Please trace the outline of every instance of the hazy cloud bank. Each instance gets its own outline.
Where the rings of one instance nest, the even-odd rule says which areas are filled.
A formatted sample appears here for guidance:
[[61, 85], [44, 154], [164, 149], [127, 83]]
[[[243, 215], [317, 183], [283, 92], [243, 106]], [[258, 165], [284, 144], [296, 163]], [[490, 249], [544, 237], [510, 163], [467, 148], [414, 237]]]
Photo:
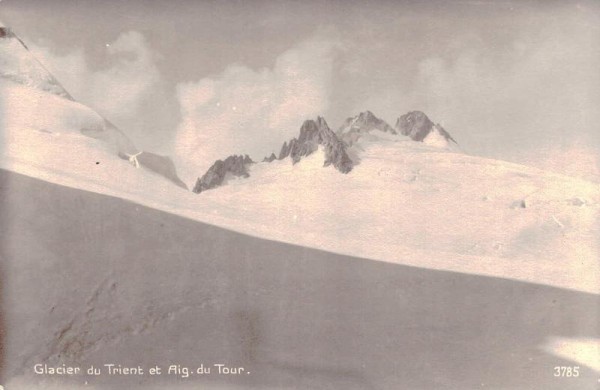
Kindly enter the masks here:
[[296, 135], [303, 120], [322, 114], [330, 105], [331, 82], [334, 58], [339, 41], [317, 35], [294, 46], [277, 57], [273, 67], [255, 70], [242, 65], [230, 65], [222, 73], [193, 82], [177, 85], [177, 95], [181, 108], [182, 122], [178, 130], [175, 145], [176, 155], [195, 176], [204, 171], [214, 160], [235, 153], [246, 153], [255, 159], [259, 159], [279, 149], [284, 141]]
[[119, 35], [115, 41], [107, 43], [105, 51], [107, 66], [97, 70], [89, 64], [84, 51], [79, 49], [60, 54], [55, 51], [52, 43], [29, 44], [31, 51], [77, 100], [93, 108], [120, 127], [143, 147], [145, 142], [156, 138], [156, 132], [168, 132], [168, 129], [157, 128], [157, 124], [162, 123], [171, 115], [166, 111], [165, 90], [160, 73], [156, 65], [157, 55], [151, 48], [143, 35], [135, 31], [129, 31]]

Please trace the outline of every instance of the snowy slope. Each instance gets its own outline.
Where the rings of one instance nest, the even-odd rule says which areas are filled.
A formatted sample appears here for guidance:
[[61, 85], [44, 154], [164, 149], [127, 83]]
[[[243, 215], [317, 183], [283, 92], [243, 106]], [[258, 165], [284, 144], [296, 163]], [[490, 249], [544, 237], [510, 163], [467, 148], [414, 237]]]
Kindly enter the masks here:
[[71, 96], [62, 86], [45, 68], [39, 61], [32, 56], [27, 47], [12, 31], [10, 28], [3, 26], [0, 21], [0, 78], [7, 79], [37, 89], [42, 90], [72, 100]]
[[433, 127], [431, 132], [424, 138], [422, 142], [430, 146], [433, 146], [438, 148], [445, 149], [458, 152], [460, 149], [456, 143], [451, 139], [450, 139], [443, 133], [446, 133], [444, 129], [440, 126], [436, 124]]
[[[115, 159], [103, 145], [73, 130], [98, 123], [98, 116], [79, 104], [8, 82], [3, 82], [0, 109], [3, 113], [0, 167], [55, 183], [129, 199], [141, 204], [255, 236], [383, 261], [471, 273], [498, 276], [593, 292], [600, 291], [597, 239], [600, 190], [596, 184], [514, 164], [444, 151], [426, 144], [392, 138], [385, 140], [386, 132], [372, 139], [363, 139], [354, 146], [360, 162], [352, 172], [346, 175], [322, 166], [323, 155], [318, 151], [296, 165], [287, 160], [253, 165], [250, 179], [233, 180], [225, 187], [197, 195], [170, 185], [154, 175], [142, 175], [125, 160]], [[524, 200], [526, 208], [519, 207]]]
[[[58, 184], [119, 197], [190, 218], [260, 237], [382, 261], [517, 279], [585, 291], [600, 292], [598, 233], [598, 214], [600, 191], [598, 184], [519, 165], [451, 152], [446, 141], [452, 138], [419, 111], [401, 116], [397, 125], [399, 129], [418, 138], [425, 134], [423, 142], [415, 142], [394, 134], [372, 115], [363, 114], [365, 124], [372, 124], [364, 134], [354, 140], [350, 153], [357, 166], [346, 176], [323, 166], [323, 152], [315, 152], [295, 165], [288, 159], [252, 165], [249, 179], [233, 180], [225, 187], [197, 195], [165, 182], [163, 178], [137, 170], [130, 162], [114, 155], [130, 156], [140, 153], [125, 135], [88, 107], [68, 99], [55, 79], [44, 70], [15, 36], [5, 34], [0, 40], [3, 53], [0, 74], [0, 167]], [[176, 176], [173, 167], [165, 170]]]
[[[99, 139], [116, 153], [134, 154], [138, 152], [132, 142], [120, 130], [86, 106], [78, 104], [64, 88], [31, 53], [27, 47], [9, 27], [0, 27], [0, 90], [1, 108], [5, 114], [5, 128], [21, 128], [23, 133], [31, 129], [52, 133], [48, 128], [58, 124], [64, 125], [54, 131], [59, 134], [65, 130], [71, 133], [79, 133]], [[48, 106], [53, 106], [51, 110], [44, 110]]]
[[73, 175], [73, 179], [84, 181], [89, 177], [93, 177], [98, 169], [95, 165], [108, 163], [127, 166], [128, 162], [117, 157], [117, 152], [135, 153], [134, 146], [121, 132], [107, 125], [106, 121], [95, 112], [87, 107], [76, 102], [35, 89], [5, 80], [0, 80], [0, 111], [2, 118], [0, 137], [0, 145], [5, 168], [19, 170], [15, 167], [21, 164], [40, 167], [50, 175]]
[[[322, 149], [293, 164], [290, 159], [251, 165], [249, 179], [230, 179], [228, 185], [197, 195], [141, 170], [115, 153], [138, 153], [125, 136], [91, 109], [63, 96], [50, 77], [1, 77], [0, 83], [0, 167], [11, 172], [0, 171], [0, 243], [2, 304], [0, 342], [10, 360], [1, 374], [10, 379], [7, 389], [90, 388], [174, 387], [183, 388], [292, 388], [457, 388], [533, 388], [576, 389], [596, 381], [598, 366], [593, 357], [598, 348], [599, 226], [600, 186], [596, 183], [510, 163], [452, 152], [436, 127], [420, 143], [376, 128], [354, 138], [351, 153], [357, 165], [346, 175], [324, 165]], [[37, 377], [29, 371], [34, 363], [120, 363], [134, 366], [179, 363], [192, 366], [201, 363], [227, 362], [249, 365], [255, 374], [248, 379], [211, 377], [194, 382], [176, 378], [101, 378], [89, 385], [77, 379]], [[558, 365], [582, 364], [582, 379], [557, 382], [548, 368]], [[4, 75], [27, 66], [5, 66]]]
[[[0, 335], [0, 345], [4, 346], [5, 364], [0, 370], [0, 381], [7, 390], [90, 389], [349, 389], [480, 389], [518, 389], [577, 390], [595, 388], [598, 376], [592, 349], [598, 345], [598, 295], [528, 283], [372, 261], [250, 237], [120, 199], [68, 188], [0, 170], [0, 271], [2, 298], [0, 325], [9, 331]], [[54, 376], [33, 374], [33, 364], [86, 366], [112, 363], [130, 367], [163, 367], [161, 377], [145, 376]], [[216, 363], [246, 367], [251, 374], [233, 377], [214, 373], [187, 377], [165, 373], [168, 365], [177, 364], [190, 368]], [[580, 378], [553, 378], [552, 366], [580, 365]]]
[[[412, 141], [379, 141], [362, 143], [361, 163], [346, 177], [321, 167], [322, 156], [315, 154], [296, 167], [285, 161], [275, 161], [276, 170], [267, 164], [254, 165], [249, 179], [239, 180], [215, 191], [201, 194], [208, 201], [225, 205], [213, 212], [232, 221], [239, 215], [246, 221], [256, 221], [257, 226], [245, 230], [242, 224], [227, 223], [245, 231], [280, 240], [375, 259], [432, 268], [499, 276], [597, 292], [599, 284], [597, 235], [599, 187], [591, 183], [513, 164], [442, 151]], [[236, 204], [235, 199], [243, 199], [242, 207], [231, 209], [227, 205]], [[519, 207], [522, 200], [527, 208]]]
[[[35, 136], [36, 131], [52, 135], [52, 143], [56, 143], [55, 151], [60, 151], [65, 157], [82, 152], [81, 147], [82, 142], [94, 149], [102, 149], [112, 154], [112, 159], [121, 158], [129, 161], [136, 167], [142, 167], [171, 181], [181, 188], [187, 187], [179, 178], [174, 165], [169, 157], [138, 150], [133, 143], [122, 131], [88, 107], [78, 104], [63, 87], [30, 52], [26, 45], [8, 27], [0, 26], [0, 110], [5, 113], [3, 119], [5, 129], [20, 129], [10, 134], [6, 132], [1, 136], [8, 149], [7, 153], [14, 153], [14, 145], [26, 147], [18, 153], [29, 153], [29, 157], [35, 159], [44, 159], [47, 152], [37, 155], [27, 148], [39, 141]], [[80, 140], [81, 135], [95, 139]]]

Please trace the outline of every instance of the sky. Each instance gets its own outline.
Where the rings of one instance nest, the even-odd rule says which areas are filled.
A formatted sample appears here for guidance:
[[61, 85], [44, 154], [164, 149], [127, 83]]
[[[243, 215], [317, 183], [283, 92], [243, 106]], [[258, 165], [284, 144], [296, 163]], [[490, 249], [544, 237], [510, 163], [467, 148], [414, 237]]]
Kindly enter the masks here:
[[235, 153], [249, 153], [255, 160], [278, 151], [283, 142], [296, 135], [303, 120], [323, 115], [334, 130], [347, 118], [369, 109], [393, 126], [400, 115], [412, 110], [421, 110], [451, 133], [465, 152], [571, 173], [597, 172], [600, 143], [600, 3], [590, 1], [309, 1], [273, 0], [269, 1], [113, 0], [0, 0], [0, 20], [11, 27], [76, 99], [92, 107], [128, 133], [141, 148], [172, 155], [180, 165], [201, 173], [216, 159]]

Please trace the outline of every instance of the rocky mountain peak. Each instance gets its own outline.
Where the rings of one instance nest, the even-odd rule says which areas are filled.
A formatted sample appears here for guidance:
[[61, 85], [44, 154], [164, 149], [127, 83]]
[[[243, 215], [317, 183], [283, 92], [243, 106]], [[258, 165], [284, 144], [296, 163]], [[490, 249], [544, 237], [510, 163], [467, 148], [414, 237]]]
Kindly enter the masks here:
[[275, 153], [272, 153], [270, 156], [266, 157], [261, 161], [264, 162], [271, 162], [277, 159], [277, 155], [276, 157]]
[[198, 179], [193, 189], [193, 193], [198, 193], [221, 186], [225, 182], [228, 177], [241, 177], [245, 178], [249, 177], [248, 166], [253, 163], [252, 159], [247, 155], [232, 155], [223, 160], [217, 160], [202, 177]]
[[373, 130], [378, 130], [396, 135], [396, 132], [389, 124], [377, 117], [370, 111], [367, 110], [354, 117], [347, 118], [343, 125], [338, 129], [338, 134], [347, 133], [352, 131], [359, 132], [369, 132]]
[[357, 117], [358, 121], [365, 124], [376, 124], [380, 122], [381, 120], [374, 115], [371, 111], [367, 110], [368, 111], [361, 112]]
[[337, 132], [338, 137], [347, 145], [350, 146], [356, 142], [361, 136], [374, 130], [378, 130], [386, 133], [397, 134], [396, 130], [384, 121], [377, 117], [370, 111], [367, 110], [353, 117], [347, 118]]
[[[278, 156], [273, 153], [261, 161], [266, 163], [290, 158], [293, 164], [312, 154], [320, 148], [323, 150], [325, 159], [323, 164], [324, 168], [332, 164], [339, 172], [346, 173], [351, 171], [355, 164], [348, 155], [348, 150], [357, 139], [375, 130], [395, 135], [399, 132], [404, 135], [409, 136], [412, 140], [446, 148], [450, 141], [455, 142], [453, 138], [438, 124], [434, 124], [423, 112], [413, 111], [401, 116], [398, 120], [395, 129], [384, 121], [378, 118], [370, 111], [364, 111], [352, 118], [348, 118], [337, 133], [333, 132], [324, 118], [320, 116], [315, 119], [305, 120], [301, 125], [298, 136], [288, 141], [284, 142]], [[228, 176], [243, 177], [249, 177], [247, 166], [253, 162], [248, 156], [234, 155], [224, 160], [217, 160], [203, 176], [198, 179], [193, 191], [197, 193], [222, 185]]]
[[448, 141], [456, 142], [448, 132], [439, 124], [435, 124], [428, 118], [426, 114], [420, 111], [412, 111], [401, 116], [397, 121], [395, 127], [398, 132], [409, 137], [415, 141], [423, 142], [428, 135], [433, 132], [436, 132]]
[[352, 169], [353, 164], [346, 151], [346, 146], [329, 127], [327, 123], [323, 117], [319, 117], [315, 120], [307, 120], [302, 124], [298, 138], [294, 138], [288, 142], [284, 142], [279, 155], [279, 160], [290, 157], [294, 164], [298, 162], [303, 158], [311, 154], [317, 150], [320, 145], [324, 147], [325, 157], [324, 166], [332, 165], [342, 173], [348, 173]]
[[321, 129], [329, 129], [329, 127], [326, 121], [323, 117], [319, 116], [318, 115], [316, 122], [318, 128]]

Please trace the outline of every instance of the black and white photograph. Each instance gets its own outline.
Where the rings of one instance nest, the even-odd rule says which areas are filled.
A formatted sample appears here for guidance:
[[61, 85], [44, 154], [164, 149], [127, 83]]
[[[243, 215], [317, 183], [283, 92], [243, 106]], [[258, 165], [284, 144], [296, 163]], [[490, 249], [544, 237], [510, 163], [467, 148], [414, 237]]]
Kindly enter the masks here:
[[469, 0], [455, 1], [367, 0], [0, 0], [0, 390], [254, 389], [427, 390], [596, 390], [600, 385], [600, 2], [593, 0]]

